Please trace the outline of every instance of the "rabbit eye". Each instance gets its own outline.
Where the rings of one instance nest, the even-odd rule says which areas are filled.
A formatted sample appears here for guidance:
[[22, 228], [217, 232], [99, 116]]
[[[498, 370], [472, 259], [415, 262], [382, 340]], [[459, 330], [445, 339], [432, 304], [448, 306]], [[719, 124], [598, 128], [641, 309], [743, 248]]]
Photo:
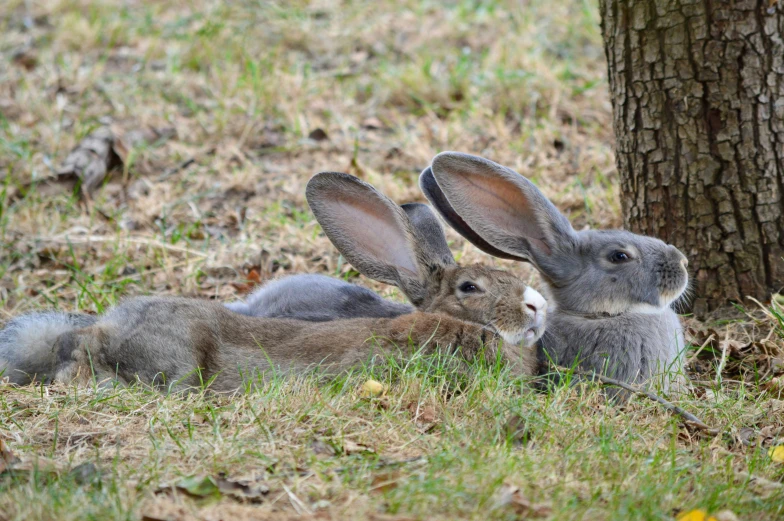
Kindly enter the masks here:
[[459, 288], [461, 292], [468, 293], [477, 292], [478, 290], [477, 286], [474, 283], [470, 282], [463, 282], [465, 283], [461, 284]]
[[632, 259], [626, 252], [621, 251], [617, 251], [612, 253], [610, 257], [610, 261], [614, 263], [623, 263]]

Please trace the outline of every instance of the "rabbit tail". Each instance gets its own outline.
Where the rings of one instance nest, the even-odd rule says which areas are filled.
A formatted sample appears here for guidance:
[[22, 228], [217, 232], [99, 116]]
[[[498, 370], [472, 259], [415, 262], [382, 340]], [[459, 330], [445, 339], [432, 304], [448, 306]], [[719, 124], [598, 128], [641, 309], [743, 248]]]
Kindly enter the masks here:
[[17, 317], [8, 322], [0, 332], [0, 378], [7, 378], [10, 383], [18, 385], [28, 384], [35, 380], [49, 381], [52, 377], [56, 360], [54, 349], [57, 338], [64, 333], [93, 325], [99, 318], [88, 314], [52, 312], [36, 312]]

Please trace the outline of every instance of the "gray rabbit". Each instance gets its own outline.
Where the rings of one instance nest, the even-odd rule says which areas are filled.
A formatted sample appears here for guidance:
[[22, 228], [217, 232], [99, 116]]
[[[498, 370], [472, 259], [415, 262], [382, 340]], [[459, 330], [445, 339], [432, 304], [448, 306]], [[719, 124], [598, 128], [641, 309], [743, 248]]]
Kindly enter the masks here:
[[[228, 310], [248, 316], [271, 318], [287, 318], [316, 322], [362, 317], [391, 318], [413, 312], [413, 306], [385, 299], [367, 288], [328, 276], [316, 274], [295, 274], [267, 283], [252, 293], [247, 300], [223, 304]], [[0, 369], [10, 382], [19, 385], [29, 383], [34, 375], [43, 375], [52, 366], [54, 359], [52, 348], [57, 337], [62, 333], [95, 324], [100, 318], [96, 315], [50, 311], [24, 314], [11, 319], [0, 332]]]
[[483, 158], [456, 152], [445, 152], [438, 155], [420, 177], [420, 187], [448, 224], [480, 249], [493, 256], [529, 262], [541, 273], [546, 297], [550, 305], [547, 332], [540, 341], [542, 363], [549, 359], [560, 365], [571, 366], [576, 363], [581, 368], [600, 372], [627, 382], [646, 382], [661, 375], [660, 383], [665, 389], [673, 378], [680, 380], [685, 345], [680, 319], [671, 307], [683, 296], [688, 284], [687, 259], [678, 249], [657, 239], [621, 230], [597, 230], [575, 231], [565, 216], [527, 179], [515, 171]]

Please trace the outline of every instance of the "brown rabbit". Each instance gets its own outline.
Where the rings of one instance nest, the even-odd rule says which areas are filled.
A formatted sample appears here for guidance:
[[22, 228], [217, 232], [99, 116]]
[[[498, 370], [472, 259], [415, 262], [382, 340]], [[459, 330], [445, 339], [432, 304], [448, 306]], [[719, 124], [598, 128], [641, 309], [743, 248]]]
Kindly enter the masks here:
[[427, 206], [416, 203], [400, 207], [361, 180], [343, 173], [320, 173], [308, 182], [307, 199], [328, 237], [355, 268], [368, 277], [398, 286], [419, 310], [393, 318], [359, 318], [316, 323], [289, 319], [251, 317], [235, 313], [216, 303], [192, 299], [146, 297], [130, 299], [109, 312], [95, 325], [63, 334], [56, 341], [57, 358], [55, 379], [65, 381], [76, 379], [116, 379], [123, 383], [139, 381], [157, 386], [194, 387], [209, 382], [211, 390], [230, 391], [271, 371], [299, 372], [318, 367], [335, 372], [370, 360], [374, 354], [406, 353], [420, 348], [428, 352], [441, 348], [470, 360], [482, 355], [491, 360], [500, 354], [518, 374], [531, 375], [536, 371], [535, 341], [543, 334], [547, 303], [540, 294], [509, 273], [477, 265], [464, 267], [456, 266], [439, 222]]

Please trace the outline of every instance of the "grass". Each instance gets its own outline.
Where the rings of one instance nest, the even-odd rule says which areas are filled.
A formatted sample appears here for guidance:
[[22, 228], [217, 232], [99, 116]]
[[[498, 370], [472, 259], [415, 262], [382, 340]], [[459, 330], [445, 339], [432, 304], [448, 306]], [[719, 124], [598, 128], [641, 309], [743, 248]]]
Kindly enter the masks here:
[[[317, 228], [304, 201], [304, 184], [318, 170], [342, 170], [361, 176], [399, 202], [422, 200], [415, 179], [436, 152], [448, 149], [478, 153], [512, 167], [535, 181], [578, 227], [618, 227], [620, 220], [604, 59], [595, 3], [560, 0], [520, 2], [225, 2], [168, 0], [150, 3], [7, 0], [0, 18], [0, 295], [4, 319], [44, 307], [100, 313], [126, 295], [177, 294], [227, 301], [238, 297], [252, 268], [264, 278], [305, 271], [357, 278]], [[0, 388], [0, 437], [24, 470], [0, 474], [0, 519], [365, 519], [670, 519], [689, 509], [735, 512], [739, 519], [780, 519], [784, 502], [784, 466], [771, 461], [767, 450], [782, 441], [784, 401], [774, 379], [782, 368], [782, 313], [775, 305], [764, 313], [751, 305], [731, 321], [700, 323], [687, 318], [690, 340], [703, 349], [689, 367], [697, 388], [677, 402], [724, 433], [709, 438], [691, 432], [656, 404], [638, 398], [623, 407], [607, 404], [597, 390], [536, 393], [498, 367], [477, 366], [458, 374], [442, 360], [416, 359], [406, 364], [384, 363], [336, 380], [276, 378], [265, 387], [235, 397], [164, 395], [144, 389]], [[86, 200], [54, 178], [55, 170], [82, 137], [108, 124], [128, 147], [123, 169]], [[509, 269], [535, 284], [537, 278], [525, 265], [490, 259], [450, 232], [450, 244], [462, 262], [482, 261]], [[361, 399], [357, 389], [370, 377], [391, 386], [384, 398]], [[725, 349], [729, 353], [720, 387], [715, 373]], [[362, 280], [380, 293], [399, 298], [395, 290]], [[146, 143], [133, 138], [144, 130]]]

